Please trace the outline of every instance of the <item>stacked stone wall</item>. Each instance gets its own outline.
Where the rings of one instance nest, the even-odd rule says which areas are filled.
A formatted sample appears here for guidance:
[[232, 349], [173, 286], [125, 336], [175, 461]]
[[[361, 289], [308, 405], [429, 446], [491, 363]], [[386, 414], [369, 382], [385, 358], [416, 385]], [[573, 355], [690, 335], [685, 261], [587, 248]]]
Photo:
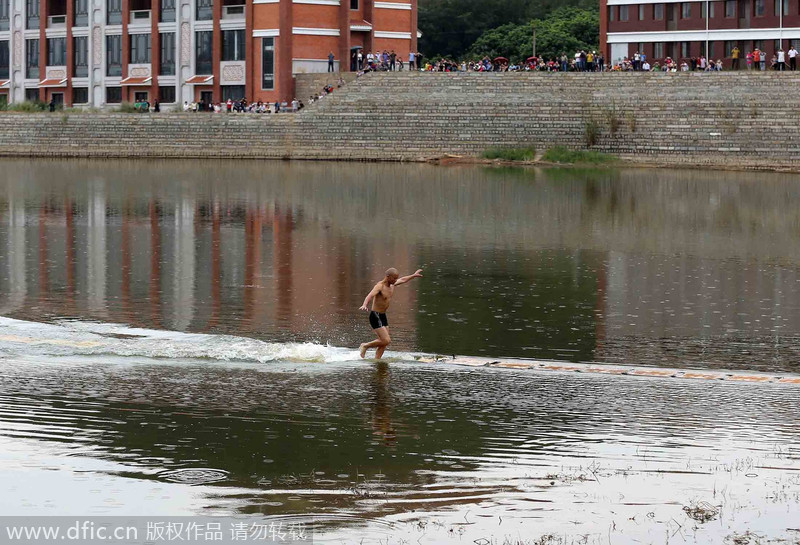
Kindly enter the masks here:
[[[563, 74], [529, 73], [482, 74], [404, 73], [366, 74], [295, 115], [218, 114], [0, 113], [0, 154], [34, 156], [123, 157], [232, 157], [361, 160], [421, 160], [445, 154], [478, 155], [492, 146], [533, 146], [541, 150], [557, 145], [612, 153], [630, 160], [660, 164], [763, 167], [800, 167], [800, 113], [794, 98], [800, 79], [795, 73]], [[317, 86], [317, 80], [302, 83]]]

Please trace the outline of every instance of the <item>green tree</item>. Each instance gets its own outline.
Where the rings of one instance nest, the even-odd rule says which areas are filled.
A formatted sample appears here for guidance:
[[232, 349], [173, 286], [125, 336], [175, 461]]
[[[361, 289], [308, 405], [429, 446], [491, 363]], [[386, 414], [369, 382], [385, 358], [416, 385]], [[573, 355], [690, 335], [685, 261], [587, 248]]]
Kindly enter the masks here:
[[423, 34], [418, 48], [429, 58], [443, 56], [461, 58], [484, 32], [509, 24], [521, 25], [534, 19], [543, 19], [559, 7], [572, 6], [598, 11], [598, 0], [419, 0], [419, 27]]
[[537, 55], [547, 58], [557, 57], [564, 53], [571, 57], [578, 50], [597, 50], [599, 41], [599, 14], [597, 10], [574, 7], [562, 7], [550, 13], [547, 17], [523, 24], [507, 24], [484, 32], [469, 48], [467, 55], [474, 58], [504, 56], [515, 62], [523, 61], [532, 54], [532, 27], [536, 24], [537, 48]]

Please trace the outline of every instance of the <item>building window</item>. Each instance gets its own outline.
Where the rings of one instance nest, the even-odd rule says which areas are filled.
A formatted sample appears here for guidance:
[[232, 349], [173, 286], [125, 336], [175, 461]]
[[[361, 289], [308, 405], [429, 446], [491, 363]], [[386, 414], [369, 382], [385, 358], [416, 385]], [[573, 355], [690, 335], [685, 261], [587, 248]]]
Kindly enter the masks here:
[[2, 0], [0, 3], [0, 31], [8, 31], [10, 27], [10, 4], [8, 0]]
[[162, 75], [175, 75], [175, 33], [160, 33], [160, 69], [159, 73]]
[[681, 45], [681, 57], [686, 58], [690, 57], [690, 42], [682, 42]]
[[88, 88], [82, 87], [73, 88], [73, 92], [72, 101], [75, 104], [85, 104], [89, 102], [88, 97]]
[[39, 90], [35, 88], [25, 88], [25, 101], [32, 102], [39, 101]]
[[702, 19], [706, 19], [708, 16], [708, 10], [710, 10], [710, 14], [711, 18], [715, 18], [715, 2], [701, 2], [701, 15]]
[[274, 90], [274, 38], [262, 38], [262, 90]]
[[81, 37], [73, 37], [74, 53], [74, 58], [73, 75], [76, 77], [88, 77], [88, 37], [85, 36]]
[[106, 103], [111, 104], [117, 104], [122, 102], [122, 87], [106, 87]]
[[122, 22], [122, 0], [107, 0], [107, 19], [106, 24], [111, 25], [120, 25]]
[[359, 0], [350, 0], [350, 9], [353, 10], [358, 10], [359, 8]]
[[66, 65], [66, 38], [47, 38], [47, 66], [62, 66]]
[[781, 16], [781, 6], [783, 7], [783, 11], [782, 15], [788, 15], [789, 12], [788, 7], [788, 0], [774, 0], [774, 4], [775, 10], [774, 14], [777, 16]]
[[645, 8], [644, 10], [645, 6], [642, 4], [641, 3], [638, 7], [638, 20], [642, 21], [643, 19], [644, 21]]
[[243, 98], [245, 98], [245, 86], [241, 85], [227, 85], [221, 87], [222, 93], [222, 100], [226, 101], [229, 99], [233, 101], [239, 101]]
[[106, 75], [114, 77], [122, 75], [122, 60], [121, 35], [108, 35], [106, 38]]
[[714, 50], [714, 43], [713, 41], [709, 41], [707, 47], [707, 57], [712, 60], [715, 55]]
[[754, 0], [753, 8], [754, 12], [754, 16], [759, 17], [764, 15], [765, 7], [765, 0]]
[[664, 43], [662, 42], [658, 42], [654, 43], [654, 50], [653, 57], [656, 58], [664, 58]]
[[145, 64], [151, 62], [151, 35], [149, 34], [133, 34], [129, 36], [130, 42], [130, 53], [129, 62], [133, 64]]
[[774, 51], [777, 55], [778, 50], [781, 49], [782, 49], [782, 43], [780, 39], [776, 39], [775, 41], [774, 39]]
[[212, 65], [213, 63], [213, 56], [212, 49], [213, 35], [212, 31], [199, 31], [195, 33], [195, 74], [209, 75], [213, 73]]
[[39, 39], [28, 39], [25, 41], [26, 51], [26, 78], [31, 79], [39, 79]]
[[736, 0], [725, 0], [725, 18], [732, 18], [736, 16]]
[[169, 104], [176, 102], [176, 92], [174, 86], [159, 86], [159, 102]]
[[683, 2], [681, 5], [681, 18], [683, 19], [687, 19], [691, 18], [691, 3], [687, 2]]
[[175, 22], [176, 18], [176, 13], [175, 0], [160, 0], [160, 22]]
[[608, 8], [609, 12], [608, 17], [609, 21], [612, 22], [615, 20], [615, 14], [616, 6], [609, 6]]
[[26, 29], [39, 29], [39, 18], [40, 14], [39, 9], [39, 0], [26, 0]]
[[222, 61], [245, 61], [245, 30], [226, 30], [222, 32]]
[[654, 4], [653, 9], [653, 16], [654, 20], [663, 20], [664, 16], [664, 4], [662, 3], [657, 3], [659, 4]]
[[764, 51], [764, 41], [762, 40], [754, 40], [753, 43], [753, 47], [754, 49], [758, 49], [760, 51]]
[[9, 45], [9, 41], [0, 41], [0, 79], [9, 79], [10, 69], [10, 60]]
[[213, 0], [196, 0], [196, 20], [211, 20], [213, 16]]
[[629, 14], [628, 5], [620, 5], [619, 8], [619, 21], [623, 22], [627, 22], [629, 19]]
[[84, 27], [88, 26], [88, 8], [89, 0], [75, 0], [74, 7], [73, 25], [76, 27]]

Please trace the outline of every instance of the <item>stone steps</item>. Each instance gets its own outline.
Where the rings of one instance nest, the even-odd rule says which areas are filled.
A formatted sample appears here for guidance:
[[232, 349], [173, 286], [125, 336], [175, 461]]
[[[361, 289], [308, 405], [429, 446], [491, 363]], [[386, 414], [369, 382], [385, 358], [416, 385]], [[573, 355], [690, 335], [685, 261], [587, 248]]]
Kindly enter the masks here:
[[[800, 77], [790, 73], [737, 74], [507, 74], [382, 73], [364, 75], [296, 115], [158, 114], [0, 114], [0, 153], [8, 155], [131, 156], [413, 160], [444, 154], [480, 155], [488, 147], [531, 145], [543, 150], [555, 145], [586, 149], [588, 125], [597, 128], [594, 149], [645, 162], [754, 166], [800, 166], [800, 125], [791, 97]], [[307, 86], [318, 85], [320, 80], [306, 74]]]

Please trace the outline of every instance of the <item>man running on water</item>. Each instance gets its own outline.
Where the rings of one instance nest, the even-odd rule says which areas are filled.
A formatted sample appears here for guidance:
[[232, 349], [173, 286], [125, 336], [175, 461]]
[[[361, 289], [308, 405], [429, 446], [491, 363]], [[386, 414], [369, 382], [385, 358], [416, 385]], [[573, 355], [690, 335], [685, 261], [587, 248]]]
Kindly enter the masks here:
[[406, 283], [415, 278], [422, 277], [422, 269], [417, 270], [414, 274], [400, 277], [397, 269], [391, 268], [386, 271], [384, 279], [375, 285], [364, 301], [359, 310], [367, 311], [372, 299], [372, 308], [369, 315], [369, 321], [378, 338], [377, 340], [360, 345], [360, 356], [364, 358], [368, 349], [376, 348], [375, 358], [380, 359], [391, 341], [388, 329], [388, 320], [385, 313], [389, 307], [395, 287]]

